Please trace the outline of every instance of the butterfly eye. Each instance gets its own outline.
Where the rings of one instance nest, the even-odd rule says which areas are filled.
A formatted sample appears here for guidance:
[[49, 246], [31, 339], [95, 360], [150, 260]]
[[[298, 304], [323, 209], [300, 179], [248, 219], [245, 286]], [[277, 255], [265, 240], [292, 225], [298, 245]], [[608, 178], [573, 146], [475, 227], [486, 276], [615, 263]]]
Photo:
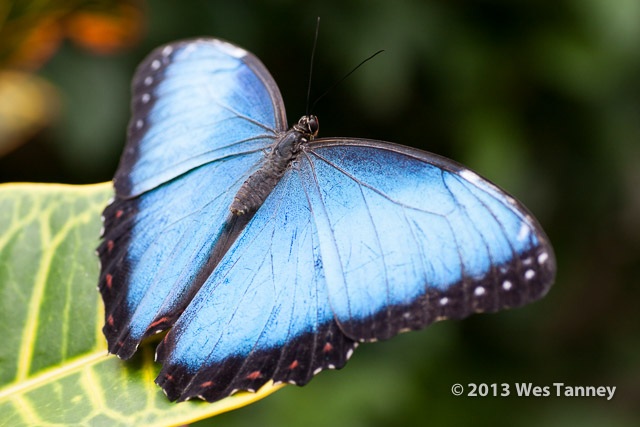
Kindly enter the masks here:
[[308, 125], [309, 133], [316, 137], [317, 134], [319, 129], [319, 125], [318, 120], [316, 116], [309, 116], [308, 123]]

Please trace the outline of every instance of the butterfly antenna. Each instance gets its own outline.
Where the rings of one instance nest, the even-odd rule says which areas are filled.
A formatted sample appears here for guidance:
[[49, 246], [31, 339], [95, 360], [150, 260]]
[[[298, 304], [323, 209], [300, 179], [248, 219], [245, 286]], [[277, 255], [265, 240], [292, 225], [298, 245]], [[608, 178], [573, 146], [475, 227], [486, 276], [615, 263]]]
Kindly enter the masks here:
[[306, 110], [305, 115], [309, 116], [309, 103], [311, 87], [313, 66], [315, 53], [317, 44], [318, 36], [319, 31], [320, 17], [318, 17], [316, 27], [314, 41], [311, 55], [310, 66], [308, 85], [306, 104]]
[[384, 49], [376, 52], [364, 60], [343, 77], [332, 85], [321, 95], [315, 100], [311, 107], [311, 111], [313, 111], [317, 103], [321, 99], [337, 86], [348, 77], [353, 73], [360, 67], [372, 59], [376, 56], [384, 51]]

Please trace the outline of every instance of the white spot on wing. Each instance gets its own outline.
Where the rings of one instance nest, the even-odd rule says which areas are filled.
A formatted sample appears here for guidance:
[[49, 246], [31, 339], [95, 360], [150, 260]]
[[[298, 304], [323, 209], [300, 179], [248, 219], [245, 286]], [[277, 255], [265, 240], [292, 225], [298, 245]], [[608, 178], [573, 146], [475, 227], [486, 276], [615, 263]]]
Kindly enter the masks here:
[[142, 128], [144, 124], [143, 120], [139, 119], [136, 122], [136, 127], [137, 129], [141, 129]]
[[320, 368], [318, 368], [313, 371], [313, 375], [316, 375], [322, 371], [322, 368], [318, 367]]
[[151, 85], [153, 82], [153, 78], [151, 76], [147, 76], [144, 81], [144, 84], [147, 86]]
[[328, 369], [335, 369], [335, 365], [331, 364], [329, 364], [328, 367]]
[[481, 296], [485, 294], [485, 288], [481, 286], [479, 286], [475, 288], [474, 292], [475, 296]]
[[527, 258], [522, 261], [523, 265], [527, 265], [525, 266], [531, 265], [533, 261], [531, 257]]
[[152, 69], [155, 70], [159, 69], [161, 65], [160, 61], [156, 59], [152, 61], [151, 66]]
[[241, 58], [247, 55], [247, 51], [229, 43], [218, 40], [214, 40], [213, 43], [219, 47], [223, 51], [229, 55], [237, 58]]
[[447, 304], [449, 300], [448, 299], [447, 297], [444, 297], [440, 299], [439, 303], [443, 306]]
[[143, 94], [141, 99], [143, 103], [145, 103], [149, 102], [150, 98], [150, 95], [148, 93], [144, 93], [146, 94]]
[[528, 236], [530, 231], [529, 230], [529, 226], [528, 228], [527, 224], [523, 223], [520, 228], [517, 238], [518, 241], [522, 241], [526, 239]]
[[547, 252], [542, 252], [538, 257], [538, 263], [541, 264], [542, 264], [547, 261], [548, 257], [548, 256]]
[[531, 269], [530, 269], [526, 271], [524, 277], [528, 280], [532, 279], [535, 275], [535, 271]]
[[473, 183], [478, 183], [482, 182], [481, 178], [475, 173], [470, 170], [466, 169], [462, 171], [461, 170], [460, 174], [463, 178]]
[[173, 47], [169, 45], [167, 46], [165, 46], [162, 51], [162, 55], [166, 57], [170, 55], [173, 51]]
[[347, 353], [346, 354], [346, 359], [349, 360], [353, 354], [353, 349], [349, 349]]
[[507, 291], [511, 289], [512, 288], [512, 284], [509, 280], [505, 280], [502, 285], [503, 289]]

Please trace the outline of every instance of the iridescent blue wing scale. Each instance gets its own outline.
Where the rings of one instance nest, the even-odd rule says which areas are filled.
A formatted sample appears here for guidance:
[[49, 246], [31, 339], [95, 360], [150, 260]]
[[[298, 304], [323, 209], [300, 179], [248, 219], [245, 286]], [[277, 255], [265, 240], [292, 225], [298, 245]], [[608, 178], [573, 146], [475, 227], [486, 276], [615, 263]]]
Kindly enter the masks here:
[[386, 339], [402, 331], [422, 328], [436, 320], [447, 318], [462, 318], [474, 312], [493, 312], [504, 308], [517, 307], [542, 297], [552, 284], [555, 273], [555, 261], [552, 249], [540, 226], [520, 203], [477, 174], [452, 161], [436, 155], [394, 144], [368, 140], [322, 139], [307, 146], [299, 163], [314, 214], [332, 310], [341, 330], [350, 338], [362, 341]]
[[161, 385], [171, 400], [186, 400], [197, 396], [212, 402], [225, 397], [237, 390], [256, 390], [270, 379], [302, 385], [321, 370], [343, 367], [357, 343], [344, 335], [337, 325], [330, 307], [318, 243], [318, 238], [300, 174], [290, 168], [282, 179], [159, 346], [156, 359], [164, 364], [156, 382]]
[[265, 67], [251, 54], [226, 42], [213, 39], [199, 39], [170, 44], [156, 49], [139, 67], [133, 81], [132, 118], [129, 127], [127, 144], [114, 180], [116, 196], [104, 212], [103, 242], [98, 249], [101, 262], [100, 289], [105, 305], [105, 333], [110, 351], [123, 358], [130, 357], [144, 337], [171, 327], [251, 216], [235, 217], [229, 213], [228, 207], [244, 180], [257, 169], [266, 149], [287, 127], [280, 93]]

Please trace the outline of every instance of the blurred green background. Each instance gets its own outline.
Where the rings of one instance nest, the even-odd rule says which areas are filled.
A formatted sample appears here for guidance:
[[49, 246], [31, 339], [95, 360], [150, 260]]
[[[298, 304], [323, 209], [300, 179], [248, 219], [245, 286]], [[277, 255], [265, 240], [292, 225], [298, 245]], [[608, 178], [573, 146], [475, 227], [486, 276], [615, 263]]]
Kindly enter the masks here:
[[[129, 113], [129, 83], [136, 65], [157, 45], [182, 38], [205, 35], [227, 39], [257, 54], [278, 82], [292, 123], [304, 113], [309, 60], [316, 17], [322, 18], [314, 71], [313, 93], [317, 96], [359, 62], [378, 49], [386, 49], [317, 104], [321, 136], [356, 136], [392, 141], [445, 155], [471, 167], [521, 199], [540, 220], [556, 249], [558, 268], [556, 284], [546, 298], [522, 309], [443, 323], [381, 343], [361, 346], [343, 371], [323, 373], [303, 388], [289, 387], [249, 407], [200, 422], [196, 425], [301, 425], [334, 426], [487, 424], [517, 426], [542, 425], [640, 425], [640, 404], [640, 0], [557, 0], [553, 2], [498, 0], [297, 2], [293, 1], [42, 1], [20, 0], [0, 3], [0, 182], [25, 181], [88, 183], [111, 180], [123, 147]], [[542, 387], [558, 381], [573, 385], [618, 386], [614, 399], [582, 398], [454, 397], [449, 390], [454, 383], [494, 383], [531, 382]]]

